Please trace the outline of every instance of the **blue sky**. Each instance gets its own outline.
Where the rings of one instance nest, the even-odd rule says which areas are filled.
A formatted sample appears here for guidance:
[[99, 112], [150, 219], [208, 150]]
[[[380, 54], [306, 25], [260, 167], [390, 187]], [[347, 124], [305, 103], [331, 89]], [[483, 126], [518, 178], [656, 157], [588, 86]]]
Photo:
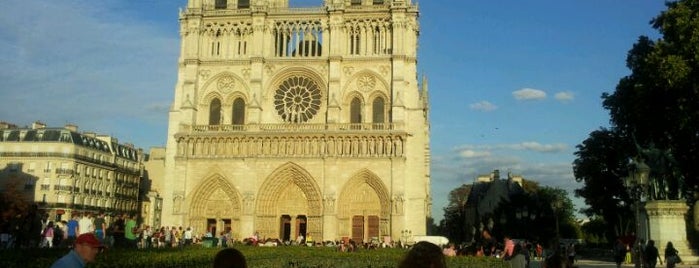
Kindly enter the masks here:
[[[495, 169], [521, 175], [530, 180], [571, 191], [581, 186], [573, 180], [572, 165], [576, 145], [582, 142], [590, 132], [608, 124], [609, 116], [601, 106], [601, 93], [613, 91], [618, 80], [629, 72], [625, 65], [626, 54], [639, 35], [659, 36], [648, 22], [666, 8], [662, 0], [597, 0], [557, 1], [550, 0], [442, 1], [419, 1], [421, 26], [418, 63], [420, 74], [428, 76], [431, 103], [433, 215], [439, 221], [449, 191]], [[146, 149], [166, 144], [167, 111], [173, 96], [179, 47], [178, 8], [186, 6], [186, 0], [102, 1], [76, 0], [55, 1], [43, 0], [7, 0], [0, 13], [0, 120], [23, 125], [39, 120], [53, 126], [75, 123], [82, 130], [108, 134]], [[319, 6], [323, 0], [290, 0], [292, 6]]]

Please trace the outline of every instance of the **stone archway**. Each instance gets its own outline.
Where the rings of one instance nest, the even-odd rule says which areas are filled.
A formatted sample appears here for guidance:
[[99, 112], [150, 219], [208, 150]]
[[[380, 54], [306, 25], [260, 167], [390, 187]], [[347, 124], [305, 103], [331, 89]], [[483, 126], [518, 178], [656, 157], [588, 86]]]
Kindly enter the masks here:
[[[284, 236], [283, 219], [287, 217], [295, 218], [298, 217], [305, 217], [304, 227], [307, 234], [316, 237], [322, 237], [322, 197], [321, 192], [314, 178], [304, 169], [298, 165], [293, 163], [287, 163], [276, 169], [264, 182], [259, 190], [257, 199], [255, 227], [261, 236], [271, 238], [280, 238]], [[295, 235], [299, 230], [291, 230]]]
[[372, 172], [366, 169], [358, 172], [345, 184], [338, 200], [338, 218], [339, 222], [338, 229], [339, 236], [351, 238], [358, 242], [366, 241], [374, 237], [378, 237], [389, 234], [391, 208], [390, 196], [386, 187], [378, 176]]
[[234, 237], [240, 237], [240, 217], [242, 214], [242, 205], [240, 195], [236, 189], [220, 175], [215, 175], [201, 182], [192, 195], [189, 211], [189, 225], [194, 228], [197, 234], [206, 232], [210, 230], [219, 233], [225, 230], [230, 230]]

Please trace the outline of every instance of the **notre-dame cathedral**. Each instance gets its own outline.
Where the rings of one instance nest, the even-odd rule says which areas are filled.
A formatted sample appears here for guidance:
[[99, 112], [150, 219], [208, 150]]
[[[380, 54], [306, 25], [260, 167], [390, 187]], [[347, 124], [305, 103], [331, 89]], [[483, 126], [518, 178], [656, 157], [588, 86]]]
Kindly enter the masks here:
[[410, 0], [326, 0], [314, 7], [296, 7], [288, 0], [190, 0], [179, 12], [181, 45], [174, 99], [169, 114], [169, 123], [163, 170], [151, 187], [162, 197], [162, 225], [192, 226], [196, 233], [231, 231], [236, 238], [247, 237], [256, 232], [262, 237], [294, 240], [298, 235], [311, 236], [316, 240], [352, 239], [359, 241], [389, 237], [398, 241], [408, 230], [413, 235], [424, 235], [431, 208], [430, 185], [430, 133], [427, 82], [417, 75], [417, 52], [419, 31], [418, 6]]

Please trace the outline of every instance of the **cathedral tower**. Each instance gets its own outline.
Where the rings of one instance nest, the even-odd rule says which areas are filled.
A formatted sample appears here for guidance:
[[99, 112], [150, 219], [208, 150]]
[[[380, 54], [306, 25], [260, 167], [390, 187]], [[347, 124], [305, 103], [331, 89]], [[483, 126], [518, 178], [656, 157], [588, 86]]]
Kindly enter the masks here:
[[178, 77], [170, 113], [164, 179], [152, 185], [163, 197], [162, 223], [168, 225], [192, 226], [196, 233], [231, 231], [236, 238], [247, 237], [258, 231], [261, 237], [293, 240], [299, 235], [320, 240], [352, 239], [362, 241], [389, 236], [399, 240], [404, 229], [418, 236], [426, 233], [425, 218], [430, 216], [429, 131], [427, 84], [417, 80], [418, 8], [408, 0], [326, 0], [317, 7], [293, 7], [293, 0], [189, 0], [186, 8], [180, 11], [181, 50], [178, 65]]

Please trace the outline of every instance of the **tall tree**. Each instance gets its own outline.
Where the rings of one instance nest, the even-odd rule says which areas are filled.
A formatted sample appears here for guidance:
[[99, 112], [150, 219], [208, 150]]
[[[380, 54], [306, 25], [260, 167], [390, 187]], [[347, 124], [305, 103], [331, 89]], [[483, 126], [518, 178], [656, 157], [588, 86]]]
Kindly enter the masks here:
[[575, 190], [575, 195], [584, 199], [588, 207], [582, 211], [588, 216], [599, 215], [609, 224], [606, 233], [607, 241], [614, 241], [614, 238], [627, 232], [625, 228], [628, 224], [627, 219], [633, 218], [631, 212], [624, 204], [628, 204], [632, 202], [624, 189], [622, 177], [626, 176], [628, 159], [630, 155], [629, 148], [634, 147], [629, 139], [621, 135], [617, 130], [601, 129], [592, 132], [589, 138], [577, 146], [578, 150], [575, 154], [577, 158], [573, 163], [573, 170], [577, 181], [584, 183], [582, 188]]
[[576, 195], [584, 197], [590, 208], [585, 212], [602, 216], [605, 222], [610, 223], [610, 234], [627, 224], [619, 220], [620, 215], [631, 215], [630, 211], [622, 205], [629, 202], [620, 179], [626, 175], [626, 165], [630, 158], [642, 154], [643, 148], [657, 148], [673, 159], [670, 164], [652, 167], [651, 176], [676, 180], [677, 190], [670, 190], [666, 198], [676, 199], [685, 196], [691, 204], [699, 182], [699, 130], [699, 0], [680, 0], [666, 3], [668, 8], [651, 21], [651, 25], [660, 32], [662, 38], [654, 40], [642, 35], [628, 53], [627, 66], [632, 74], [621, 78], [614, 92], [602, 94], [603, 107], [610, 112], [611, 128], [595, 131], [579, 146], [574, 163], [575, 180], [584, 182], [586, 186], [576, 191]]
[[[652, 26], [662, 34], [662, 38], [654, 41], [643, 35], [628, 53], [627, 64], [632, 73], [621, 79], [614, 93], [603, 95], [603, 106], [610, 111], [612, 125], [625, 137], [633, 139], [642, 148], [656, 147], [670, 153], [676, 162], [676, 166], [656, 167], [656, 176], [679, 180], [679, 192], [668, 197], [675, 200], [681, 195], [692, 198], [691, 193], [698, 184], [699, 168], [696, 164], [699, 159], [699, 1], [680, 1], [667, 3], [668, 9], [652, 20]], [[630, 154], [640, 154], [634, 147], [630, 147]], [[657, 173], [658, 169], [665, 169], [663, 174]]]

